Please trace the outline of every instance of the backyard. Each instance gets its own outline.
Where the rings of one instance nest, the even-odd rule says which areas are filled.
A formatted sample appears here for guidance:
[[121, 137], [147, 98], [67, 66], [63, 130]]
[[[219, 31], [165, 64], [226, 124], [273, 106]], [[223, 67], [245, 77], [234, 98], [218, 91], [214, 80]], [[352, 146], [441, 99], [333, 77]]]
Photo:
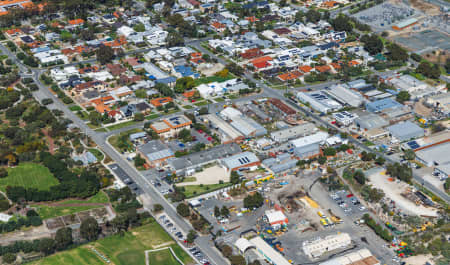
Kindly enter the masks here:
[[8, 168], [8, 177], [0, 179], [0, 190], [4, 192], [7, 186], [19, 186], [27, 188], [36, 188], [40, 190], [49, 190], [50, 187], [59, 184], [58, 180], [52, 175], [48, 168], [42, 165], [34, 163], [21, 163], [17, 166]]
[[183, 186], [184, 190], [184, 195], [185, 193], [186, 198], [191, 198], [199, 195], [217, 190], [226, 187], [230, 185], [230, 183], [221, 183], [223, 184], [218, 184], [202, 185], [204, 184], [196, 185], [189, 185]]
[[[98, 265], [106, 263], [91, 248], [93, 247], [100, 253], [108, 259], [114, 264], [119, 265], [140, 265], [145, 264], [145, 250], [156, 249], [160, 245], [170, 246], [181, 260], [186, 264], [190, 264], [193, 262], [189, 255], [181, 249], [161, 227], [153, 219], [150, 223], [125, 233], [124, 236], [114, 235], [80, 247], [53, 255], [32, 263], [35, 265], [57, 265], [64, 264], [87, 265]], [[169, 256], [161, 252], [163, 254], [150, 255], [150, 264], [173, 264], [173, 256]], [[152, 263], [152, 260], [158, 260], [158, 263]]]

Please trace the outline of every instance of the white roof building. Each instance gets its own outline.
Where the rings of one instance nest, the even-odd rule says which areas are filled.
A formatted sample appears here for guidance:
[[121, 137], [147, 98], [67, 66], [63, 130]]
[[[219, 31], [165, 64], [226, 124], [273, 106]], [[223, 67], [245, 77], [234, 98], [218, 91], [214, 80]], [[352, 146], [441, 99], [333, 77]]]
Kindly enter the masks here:
[[255, 246], [246, 239], [244, 238], [239, 238], [234, 244], [239, 251], [243, 254], [246, 250], [253, 247], [254, 248]]
[[257, 252], [261, 258], [265, 259], [271, 263], [271, 264], [278, 265], [290, 265], [289, 261], [285, 258], [278, 252], [263, 240], [261, 237], [258, 236], [251, 239], [250, 238], [250, 243], [252, 243], [256, 248]]
[[353, 107], [359, 107], [364, 101], [363, 97], [359, 93], [352, 90], [346, 85], [344, 84], [339, 84], [331, 87], [325, 92], [334, 98], [338, 101], [343, 104], [346, 104]]
[[118, 27], [117, 32], [120, 35], [126, 36], [124, 37], [128, 38], [131, 34], [135, 33], [134, 29], [130, 27], [126, 26], [123, 26], [119, 28]]
[[323, 144], [328, 137], [329, 136], [328, 133], [321, 131], [320, 131], [316, 133], [315, 134], [304, 137], [303, 137], [290, 141], [290, 144], [295, 148], [303, 147], [306, 146], [314, 144]]
[[337, 110], [342, 108], [342, 105], [330, 98], [321, 91], [315, 91], [313, 92], [298, 92], [297, 97], [300, 101], [305, 103], [309, 103], [312, 108], [317, 111], [324, 113], [326, 113]]
[[268, 222], [269, 223], [272, 225], [281, 224], [286, 224], [288, 223], [288, 219], [281, 210], [268, 210], [264, 212]]
[[318, 265], [379, 265], [381, 264], [377, 259], [368, 249], [361, 249], [356, 251], [355, 251], [333, 259], [321, 263]]
[[94, 80], [104, 81], [109, 80], [113, 80], [114, 78], [108, 71], [104, 70], [103, 71], [95, 72], [86, 73], [86, 75]]
[[220, 112], [220, 114], [224, 119], [228, 120], [232, 120], [237, 117], [242, 116], [242, 113], [238, 110], [232, 107], [228, 107], [224, 109]]
[[303, 242], [303, 250], [308, 257], [313, 258], [317, 258], [327, 252], [348, 247], [351, 243], [351, 237], [346, 233], [340, 233], [335, 235], [331, 235], [324, 238], [319, 238], [313, 241], [307, 241]]

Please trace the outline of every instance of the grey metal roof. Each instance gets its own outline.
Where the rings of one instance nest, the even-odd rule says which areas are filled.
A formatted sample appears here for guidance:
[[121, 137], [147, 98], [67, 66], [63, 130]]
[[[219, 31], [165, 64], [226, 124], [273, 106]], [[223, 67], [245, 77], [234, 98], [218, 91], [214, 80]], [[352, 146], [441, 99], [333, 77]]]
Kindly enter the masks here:
[[173, 151], [170, 149], [164, 144], [159, 140], [152, 140], [154, 141], [150, 141], [147, 143], [138, 147], [139, 151], [145, 155], [150, 161], [154, 161], [169, 157], [174, 155]]
[[359, 116], [359, 117], [355, 119], [355, 123], [361, 127], [361, 128], [369, 130], [386, 126], [389, 124], [387, 121], [378, 115], [373, 113], [364, 113]]
[[231, 169], [244, 166], [259, 161], [258, 157], [253, 153], [248, 151], [246, 152], [240, 153], [224, 159], [222, 159], [222, 162], [227, 168]]
[[409, 121], [405, 121], [405, 122], [398, 123], [393, 125], [386, 128], [391, 134], [393, 136], [398, 139], [398, 140], [403, 141], [415, 138], [422, 137], [424, 134], [424, 129], [414, 123], [413, 123]]
[[278, 164], [271, 167], [270, 169], [275, 173], [277, 173], [285, 171], [292, 168], [296, 167], [297, 161], [299, 161], [295, 159], [291, 159], [286, 162], [282, 164]]
[[189, 155], [178, 158], [173, 159], [169, 161], [169, 165], [175, 170], [182, 170], [184, 169], [198, 166], [202, 164], [208, 163], [221, 158], [241, 152], [241, 149], [238, 144], [234, 143], [229, 144], [219, 145], [210, 149], [199, 152], [194, 153]]
[[140, 132], [136, 133], [130, 134], [129, 139], [132, 140], [132, 141], [137, 139], [146, 137], [147, 133], [146, 135], [146, 132]]

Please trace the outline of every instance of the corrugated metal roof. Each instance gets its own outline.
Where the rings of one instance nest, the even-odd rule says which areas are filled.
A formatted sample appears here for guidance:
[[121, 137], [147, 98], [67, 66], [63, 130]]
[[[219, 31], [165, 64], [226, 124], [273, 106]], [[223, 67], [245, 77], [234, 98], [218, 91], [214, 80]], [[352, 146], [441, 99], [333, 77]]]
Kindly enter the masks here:
[[260, 161], [259, 160], [257, 156], [251, 152], [247, 151], [239, 154], [234, 155], [230, 157], [222, 159], [223, 164], [228, 168], [231, 169], [248, 165], [249, 164], [256, 162]]

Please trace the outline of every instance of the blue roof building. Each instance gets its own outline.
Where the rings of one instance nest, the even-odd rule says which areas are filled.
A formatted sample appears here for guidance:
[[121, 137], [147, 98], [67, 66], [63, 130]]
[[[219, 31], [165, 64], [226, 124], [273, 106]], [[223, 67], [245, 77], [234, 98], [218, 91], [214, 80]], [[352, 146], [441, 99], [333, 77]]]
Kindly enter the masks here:
[[180, 66], [175, 66], [174, 69], [177, 73], [180, 73], [182, 77], [188, 77], [197, 78], [201, 75], [199, 73], [195, 73], [192, 69], [191, 67], [182, 65], [178, 65]]
[[385, 99], [384, 99], [372, 102], [366, 104], [366, 109], [371, 112], [378, 112], [382, 111], [386, 109], [393, 108], [399, 108], [404, 106], [391, 98], [387, 98]]

